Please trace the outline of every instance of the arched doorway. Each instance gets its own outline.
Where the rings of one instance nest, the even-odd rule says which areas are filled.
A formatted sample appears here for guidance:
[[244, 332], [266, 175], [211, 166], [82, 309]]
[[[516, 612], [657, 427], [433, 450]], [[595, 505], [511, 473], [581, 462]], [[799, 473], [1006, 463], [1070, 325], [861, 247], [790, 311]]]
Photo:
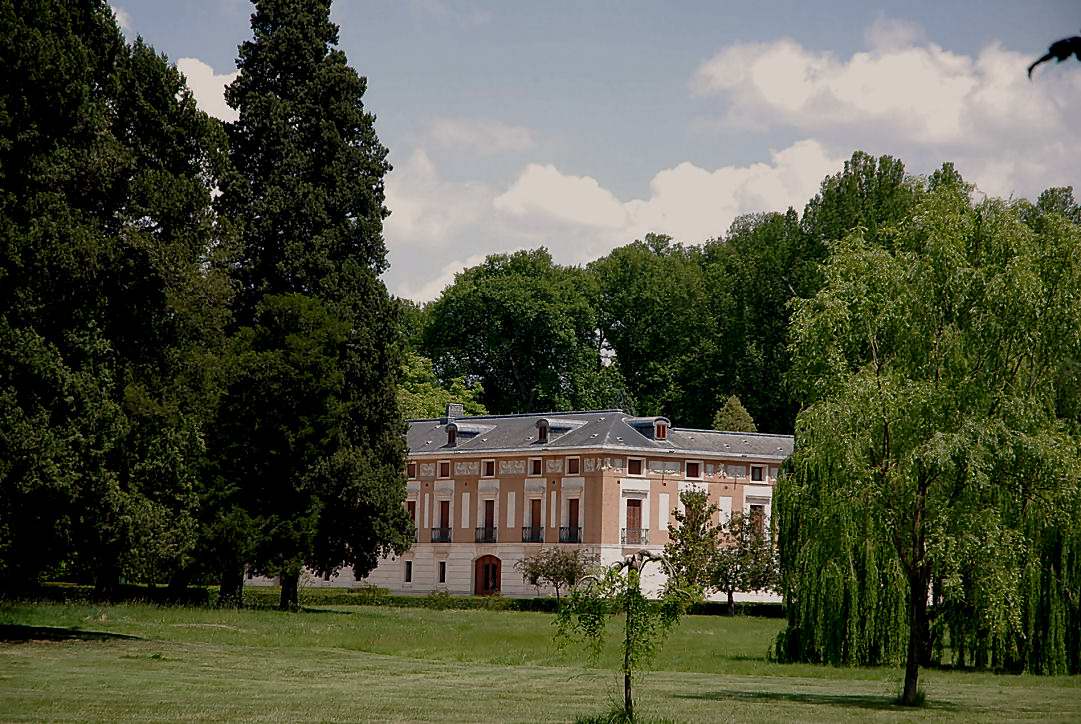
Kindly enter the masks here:
[[475, 560], [475, 595], [491, 595], [500, 592], [501, 570], [501, 562], [499, 558], [491, 555], [485, 555]]

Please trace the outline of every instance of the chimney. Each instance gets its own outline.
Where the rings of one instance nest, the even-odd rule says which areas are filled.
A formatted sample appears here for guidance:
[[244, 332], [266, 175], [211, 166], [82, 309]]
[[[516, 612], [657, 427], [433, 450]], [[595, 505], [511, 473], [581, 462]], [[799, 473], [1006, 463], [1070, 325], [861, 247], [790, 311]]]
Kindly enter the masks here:
[[464, 405], [461, 403], [454, 403], [448, 402], [446, 406], [445, 419], [445, 424], [456, 420], [464, 416]]

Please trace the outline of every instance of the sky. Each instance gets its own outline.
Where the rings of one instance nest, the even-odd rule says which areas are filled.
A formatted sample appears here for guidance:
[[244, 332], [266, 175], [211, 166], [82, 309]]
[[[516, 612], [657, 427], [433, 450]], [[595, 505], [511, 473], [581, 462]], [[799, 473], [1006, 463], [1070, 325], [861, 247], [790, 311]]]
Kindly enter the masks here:
[[[392, 293], [420, 301], [433, 300], [457, 272], [491, 254], [545, 245], [559, 263], [582, 264], [654, 231], [691, 244], [722, 236], [738, 215], [803, 206], [856, 149], [899, 157], [912, 174], [926, 174], [949, 160], [985, 195], [1033, 198], [1047, 186], [1081, 185], [1081, 62], [1045, 63], [1028, 80], [1024, 69], [1055, 40], [1081, 31], [1081, 2], [1074, 0], [952, 2], [788, 1], [662, 3], [639, 0], [527, 3], [472, 0], [338, 0], [331, 13], [350, 64], [369, 80], [365, 102], [395, 168], [386, 179], [388, 217], [384, 230], [391, 267], [383, 277]], [[250, 37], [251, 3], [237, 0], [113, 0], [113, 9], [129, 38], [139, 35], [178, 64], [202, 109], [226, 121], [236, 117], [222, 97], [236, 72], [237, 45]]]

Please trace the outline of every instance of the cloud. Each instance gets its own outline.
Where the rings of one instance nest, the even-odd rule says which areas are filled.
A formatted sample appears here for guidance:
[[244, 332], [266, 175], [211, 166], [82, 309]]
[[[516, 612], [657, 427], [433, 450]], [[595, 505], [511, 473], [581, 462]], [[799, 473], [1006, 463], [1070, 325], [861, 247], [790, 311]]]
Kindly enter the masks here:
[[564, 173], [553, 165], [527, 164], [503, 191], [488, 185], [450, 182], [442, 178], [427, 153], [418, 149], [387, 178], [387, 204], [392, 212], [384, 228], [392, 265], [386, 281], [395, 293], [423, 302], [434, 298], [461, 268], [478, 263], [488, 254], [545, 245], [560, 263], [585, 263], [650, 232], [666, 233], [685, 243], [698, 243], [723, 234], [738, 215], [801, 206], [816, 192], [823, 177], [839, 169], [844, 158], [830, 155], [819, 143], [807, 139], [770, 154], [770, 161], [742, 166], [724, 166], [710, 171], [688, 162], [658, 172], [651, 181], [647, 198], [622, 200], [592, 177]]
[[428, 131], [428, 138], [436, 145], [446, 148], [463, 149], [484, 154], [526, 151], [534, 145], [533, 133], [529, 128], [506, 124], [498, 121], [457, 118], [439, 118], [432, 123]]
[[755, 128], [782, 127], [816, 139], [830, 147], [866, 147], [892, 153], [908, 161], [956, 161], [964, 174], [986, 191], [995, 194], [1034, 193], [1044, 186], [1073, 181], [1081, 164], [1081, 140], [1068, 112], [1081, 106], [1081, 74], [1075, 69], [1048, 75], [1030, 83], [1024, 72], [1030, 58], [992, 43], [973, 56], [951, 52], [926, 40], [917, 26], [900, 21], [879, 20], [866, 32], [870, 49], [841, 59], [828, 52], [809, 50], [792, 39], [729, 46], [701, 65], [691, 80], [692, 91], [702, 96], [717, 96], [728, 102], [723, 120], [730, 125]]
[[134, 26], [131, 16], [125, 9], [115, 5], [109, 5], [119, 26], [126, 33], [132, 31]]
[[226, 122], [235, 121], [239, 117], [236, 111], [227, 105], [224, 97], [225, 89], [238, 75], [237, 71], [225, 74], [216, 74], [211, 66], [196, 58], [179, 58], [176, 63], [177, 68], [183, 73], [200, 109], [208, 114]]

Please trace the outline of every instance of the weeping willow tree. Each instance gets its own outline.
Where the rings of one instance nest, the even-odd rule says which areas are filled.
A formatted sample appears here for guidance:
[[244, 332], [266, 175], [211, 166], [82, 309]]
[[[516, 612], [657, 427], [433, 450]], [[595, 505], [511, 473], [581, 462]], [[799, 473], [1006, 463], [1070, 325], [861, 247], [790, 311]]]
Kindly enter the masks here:
[[931, 178], [930, 190], [909, 219], [871, 245], [858, 230], [832, 247], [821, 292], [796, 306], [792, 325], [793, 380], [806, 405], [797, 420], [797, 445], [775, 499], [788, 622], [775, 647], [779, 659], [836, 664], [905, 664], [904, 704], [918, 703], [918, 667], [951, 658], [957, 664], [1052, 673], [1078, 670], [1079, 586], [1078, 444], [1067, 421], [1057, 415], [1066, 369], [1081, 351], [1081, 229], [1060, 215], [1037, 227], [1026, 223], [1022, 204], [991, 200], [973, 205], [968, 189], [948, 166]]

